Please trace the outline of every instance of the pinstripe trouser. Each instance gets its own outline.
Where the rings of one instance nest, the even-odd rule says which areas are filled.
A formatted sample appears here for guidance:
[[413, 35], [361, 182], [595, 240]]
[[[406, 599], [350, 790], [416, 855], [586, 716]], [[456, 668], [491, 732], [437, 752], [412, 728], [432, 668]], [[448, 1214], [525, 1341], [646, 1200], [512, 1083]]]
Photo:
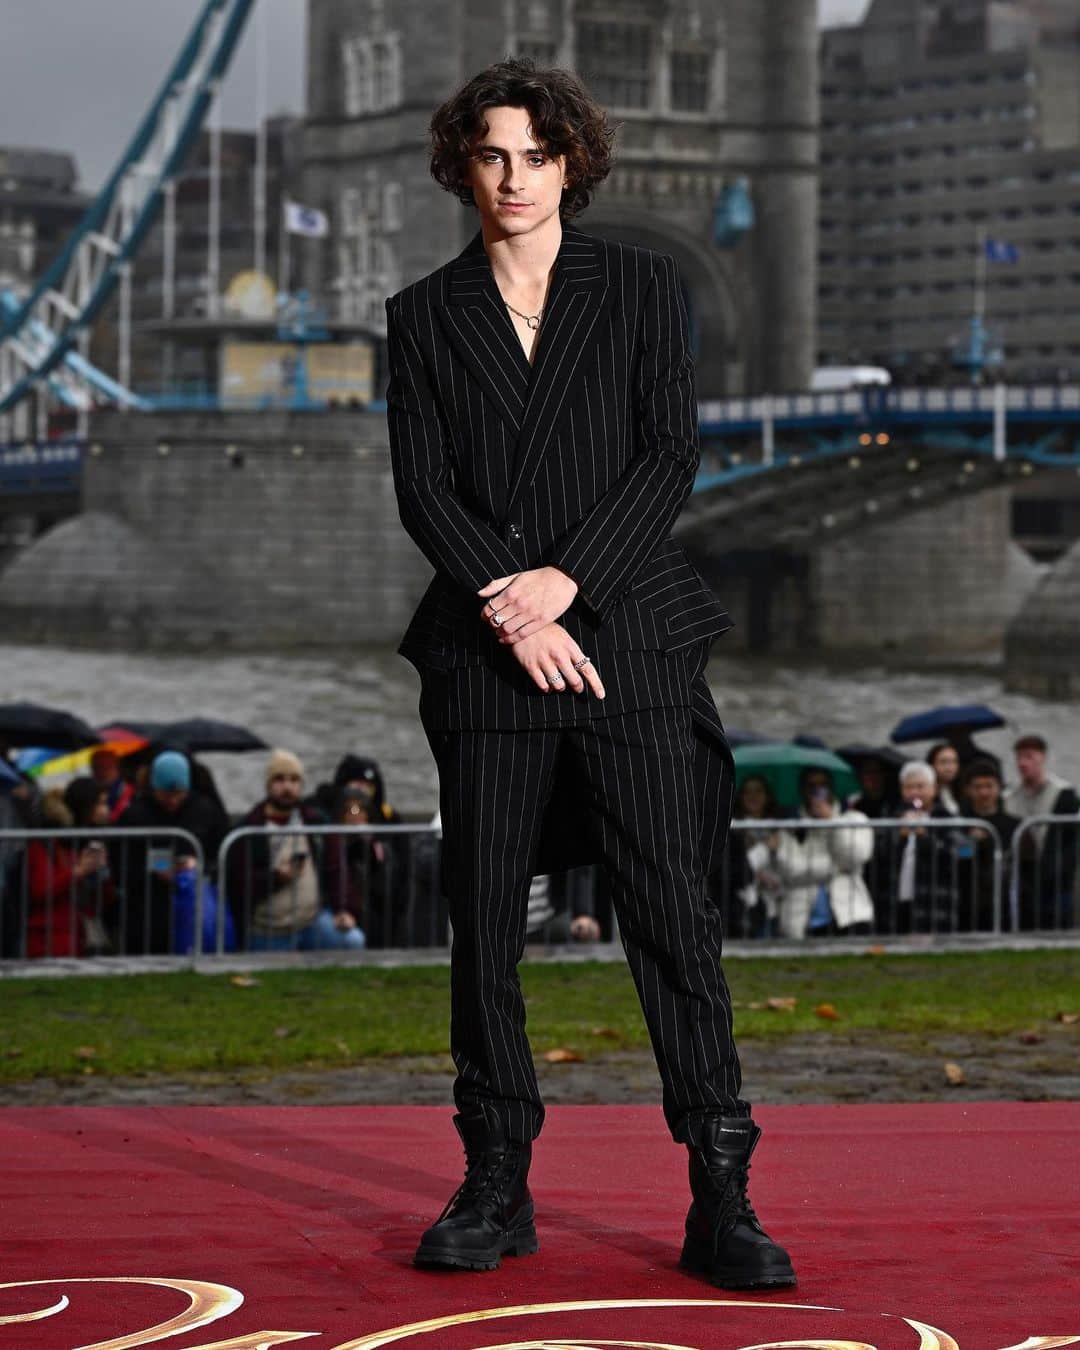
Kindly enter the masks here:
[[741, 1073], [733, 1037], [730, 996], [720, 963], [722, 935], [720, 913], [708, 902], [700, 852], [699, 802], [694, 789], [692, 716], [689, 707], [663, 707], [623, 713], [570, 726], [522, 731], [462, 730], [446, 733], [439, 755], [444, 867], [453, 932], [451, 983], [451, 1048], [457, 1072], [453, 1095], [459, 1110], [483, 1098], [497, 1102], [512, 1137], [528, 1141], [539, 1133], [545, 1116], [525, 1029], [525, 1009], [516, 969], [525, 947], [527, 902], [543, 808], [548, 799], [560, 746], [586, 780], [601, 823], [601, 847], [623, 944], [645, 1015], [662, 1082], [664, 1115], [673, 1134], [685, 1113], [705, 1109], [731, 1115], [749, 1114], [749, 1105], [740, 1100]]

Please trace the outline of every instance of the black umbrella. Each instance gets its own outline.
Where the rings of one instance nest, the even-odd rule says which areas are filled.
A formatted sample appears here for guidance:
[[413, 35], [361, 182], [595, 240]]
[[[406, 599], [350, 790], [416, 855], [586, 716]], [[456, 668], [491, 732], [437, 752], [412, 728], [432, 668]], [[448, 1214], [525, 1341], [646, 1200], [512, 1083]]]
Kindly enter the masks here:
[[243, 726], [205, 718], [192, 718], [164, 724], [157, 727], [153, 740], [157, 746], [184, 751], [188, 754], [212, 752], [243, 752], [269, 749], [265, 741]]
[[836, 747], [834, 753], [849, 762], [858, 770], [860, 763], [868, 759], [876, 759], [890, 769], [899, 769], [906, 761], [905, 755], [889, 745], [876, 746], [858, 742]]
[[92, 727], [80, 718], [63, 710], [54, 709], [27, 702], [0, 705], [0, 740], [12, 747], [38, 747], [44, 749], [75, 750], [99, 743], [100, 738]]

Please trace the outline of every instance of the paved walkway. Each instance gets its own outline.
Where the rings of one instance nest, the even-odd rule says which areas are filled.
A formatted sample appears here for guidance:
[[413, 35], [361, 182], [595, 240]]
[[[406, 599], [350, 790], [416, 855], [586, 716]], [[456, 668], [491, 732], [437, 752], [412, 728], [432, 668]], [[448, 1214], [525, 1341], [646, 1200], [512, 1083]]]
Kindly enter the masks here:
[[[219, 956], [134, 956], [42, 959], [24, 962], [0, 961], [0, 978], [52, 977], [141, 974], [195, 969], [198, 973], [215, 974], [284, 969], [316, 969], [328, 966], [369, 966], [387, 968], [449, 964], [449, 948], [375, 949], [355, 952], [238, 953]], [[766, 958], [785, 959], [864, 954], [915, 955], [1080, 948], [1080, 928], [1057, 934], [1010, 935], [968, 934], [934, 938], [920, 937], [798, 941], [792, 940], [731, 941], [725, 944], [724, 959]], [[529, 945], [526, 961], [558, 962], [621, 961], [625, 959], [620, 943], [573, 944], [569, 945]]]

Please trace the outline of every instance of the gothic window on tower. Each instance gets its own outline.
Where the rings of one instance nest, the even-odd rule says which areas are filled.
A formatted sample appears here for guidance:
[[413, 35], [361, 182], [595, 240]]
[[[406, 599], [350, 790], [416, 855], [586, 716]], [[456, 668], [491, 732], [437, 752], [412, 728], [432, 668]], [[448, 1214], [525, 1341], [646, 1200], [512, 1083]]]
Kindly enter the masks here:
[[352, 117], [384, 111], [399, 105], [402, 100], [402, 73], [400, 36], [396, 31], [373, 36], [351, 36], [342, 41], [344, 105], [345, 115]]
[[348, 37], [342, 42], [344, 109], [346, 116], [357, 116], [370, 109], [373, 99], [373, 81], [372, 52], [370, 40], [360, 37]]
[[676, 48], [671, 52], [669, 102], [673, 111], [706, 112], [709, 108], [709, 95], [710, 53], [700, 49]]
[[652, 102], [651, 58], [651, 26], [646, 22], [631, 22], [582, 19], [577, 24], [576, 43], [578, 69], [595, 97], [606, 106], [621, 108], [649, 108]]

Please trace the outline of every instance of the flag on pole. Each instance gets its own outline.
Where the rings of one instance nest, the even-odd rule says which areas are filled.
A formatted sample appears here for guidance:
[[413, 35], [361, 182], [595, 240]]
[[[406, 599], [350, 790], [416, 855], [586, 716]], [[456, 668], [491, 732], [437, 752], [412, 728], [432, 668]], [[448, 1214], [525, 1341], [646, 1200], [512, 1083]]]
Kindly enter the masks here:
[[1019, 259], [1019, 252], [1016, 245], [1005, 241], [988, 238], [985, 241], [985, 255], [987, 260], [991, 262], [1016, 263]]
[[288, 199], [284, 200], [285, 228], [287, 232], [313, 238], [323, 238], [329, 236], [329, 219], [325, 213], [315, 208]]

